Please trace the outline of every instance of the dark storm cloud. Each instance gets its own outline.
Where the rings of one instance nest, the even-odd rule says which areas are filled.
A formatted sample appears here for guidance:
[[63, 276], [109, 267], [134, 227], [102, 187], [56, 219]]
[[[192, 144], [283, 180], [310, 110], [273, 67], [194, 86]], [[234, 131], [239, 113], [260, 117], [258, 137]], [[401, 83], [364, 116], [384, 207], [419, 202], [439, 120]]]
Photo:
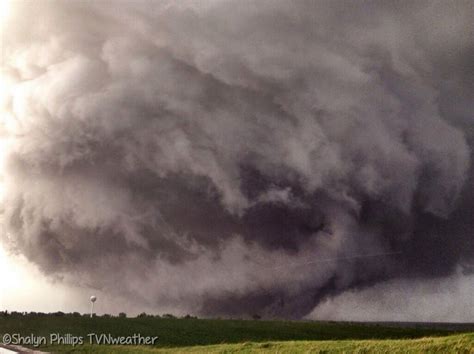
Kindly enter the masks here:
[[[4, 103], [6, 110], [3, 131], [6, 161], [3, 179], [7, 191], [3, 208], [4, 242], [40, 266], [44, 272], [135, 300], [157, 309], [169, 306], [202, 314], [239, 315], [257, 312], [270, 316], [300, 317], [310, 312], [321, 298], [394, 277], [434, 277], [452, 273], [458, 264], [472, 258], [472, 220], [472, 177], [469, 173], [472, 138], [472, 80], [474, 73], [468, 56], [472, 51], [472, 2], [343, 2], [213, 1], [185, 4], [162, 2], [105, 2], [41, 2], [18, 3], [16, 22], [6, 31], [4, 76], [13, 84]], [[350, 258], [362, 254], [388, 254], [380, 257]], [[339, 259], [331, 262], [307, 263], [314, 260]]]

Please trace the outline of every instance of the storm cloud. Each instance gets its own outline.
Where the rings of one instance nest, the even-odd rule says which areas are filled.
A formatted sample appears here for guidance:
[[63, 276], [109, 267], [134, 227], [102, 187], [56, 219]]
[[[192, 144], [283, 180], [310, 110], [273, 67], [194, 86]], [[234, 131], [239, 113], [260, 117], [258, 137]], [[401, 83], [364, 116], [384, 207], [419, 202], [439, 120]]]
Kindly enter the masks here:
[[4, 32], [2, 119], [2, 243], [12, 251], [24, 255], [50, 277], [119, 296], [155, 309], [171, 308], [202, 315], [241, 316], [257, 313], [269, 317], [303, 317], [323, 299], [390, 279], [436, 279], [471, 265], [474, 258], [472, 213], [474, 209], [473, 174], [470, 162], [473, 141], [474, 51], [474, 6], [472, 1], [420, 1], [411, 3], [395, 1], [210, 1], [191, 3], [128, 1], [107, 2], [61, 1], [18, 1]]

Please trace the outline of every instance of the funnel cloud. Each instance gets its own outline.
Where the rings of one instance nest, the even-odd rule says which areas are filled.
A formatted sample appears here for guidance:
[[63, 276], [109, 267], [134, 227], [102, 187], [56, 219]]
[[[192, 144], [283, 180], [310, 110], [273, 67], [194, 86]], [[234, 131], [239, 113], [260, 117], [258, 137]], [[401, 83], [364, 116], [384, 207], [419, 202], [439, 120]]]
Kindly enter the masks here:
[[[48, 276], [74, 286], [98, 290], [102, 298], [116, 296], [143, 308], [201, 315], [238, 317], [256, 314], [266, 317], [300, 318], [308, 315], [335, 318], [333, 304], [355, 302], [354, 292], [369, 295], [392, 288], [378, 283], [401, 284], [397, 291], [409, 294], [418, 282], [432, 284], [454, 274], [457, 282], [470, 281], [474, 262], [474, 173], [470, 163], [474, 141], [473, 117], [474, 87], [474, 3], [470, 1], [357, 1], [208, 1], [198, 2], [96, 1], [16, 1], [3, 36], [1, 153], [2, 163], [1, 243], [12, 252], [21, 254]], [[313, 314], [321, 303], [324, 315]]]

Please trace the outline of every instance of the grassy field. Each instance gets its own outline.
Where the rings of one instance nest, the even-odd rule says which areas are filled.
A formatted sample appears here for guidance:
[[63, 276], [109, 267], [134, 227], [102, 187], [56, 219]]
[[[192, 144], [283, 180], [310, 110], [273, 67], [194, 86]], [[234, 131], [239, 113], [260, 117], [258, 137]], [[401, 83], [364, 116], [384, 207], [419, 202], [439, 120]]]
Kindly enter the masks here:
[[129, 347], [111, 346], [94, 346], [84, 345], [73, 350], [70, 348], [61, 348], [61, 352], [94, 353], [110, 354], [115, 353], [125, 353], [129, 354], [136, 353], [170, 353], [174, 354], [183, 353], [289, 353], [393, 353], [474, 353], [474, 334], [464, 334], [439, 337], [432, 337], [417, 339], [393, 340], [353, 340], [311, 341], [257, 342], [247, 342], [236, 344], [228, 344], [166, 348]]
[[[129, 353], [168, 352], [174, 353], [189, 352], [199, 353], [268, 352], [288, 353], [299, 352], [360, 352], [414, 353], [425, 352], [442, 353], [447, 352], [474, 353], [474, 333], [461, 333], [433, 328], [413, 328], [368, 324], [321, 322], [226, 320], [145, 318], [94, 318], [66, 316], [31, 316], [0, 316], [0, 335], [18, 333], [24, 336], [49, 337], [51, 333], [84, 337], [85, 344], [73, 347], [69, 345], [44, 345], [39, 348], [44, 351], [61, 352]], [[110, 334], [114, 337], [129, 336], [138, 333], [142, 336], [158, 336], [155, 346], [129, 346], [89, 345], [87, 333]]]

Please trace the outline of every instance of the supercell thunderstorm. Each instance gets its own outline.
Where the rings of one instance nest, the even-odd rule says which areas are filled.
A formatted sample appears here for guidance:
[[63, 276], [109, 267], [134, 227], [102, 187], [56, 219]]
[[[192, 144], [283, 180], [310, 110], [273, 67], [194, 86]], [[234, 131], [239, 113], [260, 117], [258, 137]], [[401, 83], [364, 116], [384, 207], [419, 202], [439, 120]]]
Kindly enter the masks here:
[[473, 139], [474, 58], [473, 2], [450, 2], [226, 1], [208, 1], [191, 4], [164, 2], [65, 2], [17, 2], [16, 15], [3, 37], [1, 148], [3, 162], [2, 241], [11, 251], [22, 254], [48, 275], [157, 308], [170, 307], [202, 315], [237, 316], [249, 314], [297, 318], [307, 315], [323, 299], [392, 279], [434, 279], [452, 274], [461, 266], [467, 273], [474, 257], [472, 211], [474, 207], [473, 174], [470, 164]]

